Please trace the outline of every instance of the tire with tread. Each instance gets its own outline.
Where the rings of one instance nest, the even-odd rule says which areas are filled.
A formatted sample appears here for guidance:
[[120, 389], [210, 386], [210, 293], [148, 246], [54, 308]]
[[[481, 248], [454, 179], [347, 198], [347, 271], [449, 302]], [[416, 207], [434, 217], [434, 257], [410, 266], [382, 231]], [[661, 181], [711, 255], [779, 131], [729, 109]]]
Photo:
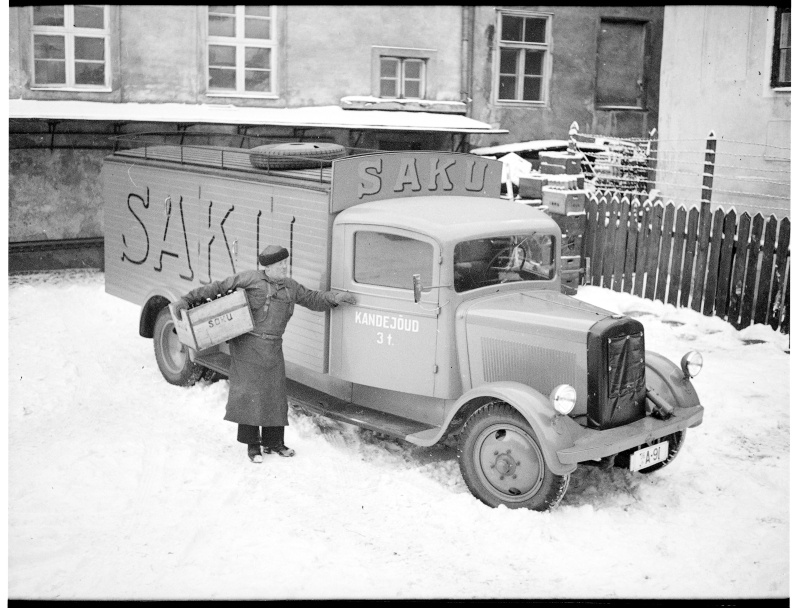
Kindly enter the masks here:
[[462, 475], [468, 487], [474, 496], [489, 506], [496, 507], [502, 504], [509, 508], [524, 508], [540, 511], [546, 511], [556, 506], [566, 492], [570, 476], [555, 475], [547, 466], [541, 447], [531, 427], [521, 414], [507, 403], [496, 401], [482, 406], [468, 418], [459, 437], [457, 452]]
[[343, 146], [330, 143], [317, 143], [291, 142], [290, 143], [272, 144], [254, 147], [250, 151], [250, 161], [253, 166], [260, 169], [274, 169], [278, 170], [287, 169], [317, 168], [329, 165], [332, 160], [345, 156], [346, 152]]
[[189, 357], [188, 350], [179, 340], [168, 307], [164, 307], [157, 316], [154, 328], [153, 341], [155, 355], [158, 366], [165, 379], [172, 384], [186, 387], [194, 385], [204, 373], [205, 368], [192, 362]]

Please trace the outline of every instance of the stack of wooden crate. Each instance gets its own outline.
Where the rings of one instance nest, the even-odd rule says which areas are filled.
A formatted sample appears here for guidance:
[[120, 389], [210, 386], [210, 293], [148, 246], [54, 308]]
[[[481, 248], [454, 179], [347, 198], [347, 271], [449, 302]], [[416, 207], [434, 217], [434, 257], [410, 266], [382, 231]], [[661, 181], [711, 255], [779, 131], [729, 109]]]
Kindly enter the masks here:
[[582, 282], [581, 277], [585, 271], [582, 267], [582, 256], [583, 238], [586, 228], [586, 217], [585, 212], [586, 198], [580, 153], [566, 151], [564, 152], [540, 152], [540, 172], [547, 183], [541, 187], [541, 201], [547, 212], [558, 224], [562, 233], [561, 263], [562, 271], [562, 285], [575, 290]]

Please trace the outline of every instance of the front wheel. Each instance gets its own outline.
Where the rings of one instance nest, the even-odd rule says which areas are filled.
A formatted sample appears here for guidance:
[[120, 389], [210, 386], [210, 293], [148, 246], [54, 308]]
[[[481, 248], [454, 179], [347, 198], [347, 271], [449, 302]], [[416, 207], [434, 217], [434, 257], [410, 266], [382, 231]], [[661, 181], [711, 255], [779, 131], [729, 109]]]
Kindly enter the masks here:
[[541, 447], [530, 425], [514, 408], [504, 402], [492, 402], [480, 408], [469, 417], [460, 436], [458, 447], [458, 458], [463, 478], [474, 496], [492, 508], [502, 504], [509, 508], [525, 508], [544, 512], [558, 504], [566, 491], [569, 481], [569, 475], [563, 476], [556, 475], [547, 467]]
[[159, 313], [156, 319], [153, 339], [155, 355], [158, 366], [163, 376], [169, 383], [180, 386], [193, 386], [203, 373], [204, 369], [190, 360], [187, 347], [179, 341], [173, 320], [170, 314], [168, 307], [164, 307]]

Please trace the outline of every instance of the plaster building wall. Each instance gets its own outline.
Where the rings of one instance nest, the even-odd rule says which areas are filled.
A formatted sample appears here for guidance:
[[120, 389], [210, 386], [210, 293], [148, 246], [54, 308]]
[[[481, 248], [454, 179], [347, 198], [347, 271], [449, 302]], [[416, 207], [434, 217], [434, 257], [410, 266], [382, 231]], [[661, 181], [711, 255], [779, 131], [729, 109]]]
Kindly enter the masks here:
[[402, 6], [368, 5], [361, 6], [295, 5], [277, 7], [276, 32], [279, 45], [277, 77], [279, 85], [277, 97], [270, 99], [206, 94], [203, 83], [207, 10], [204, 6], [152, 6], [139, 5], [120, 7], [122, 100], [146, 102], [231, 103], [238, 105], [289, 107], [339, 104], [341, 98], [350, 95], [370, 95], [372, 83], [372, 46], [434, 49], [436, 53], [436, 74], [434, 99], [457, 99], [459, 91], [460, 8], [456, 6]]
[[[705, 139], [712, 130], [717, 137], [717, 167], [714, 173], [712, 205], [734, 206], [738, 212], [789, 215], [789, 194], [791, 89], [773, 89], [770, 85], [774, 24], [774, 6], [668, 6], [665, 10], [659, 139], [678, 143], [685, 154], [670, 153], [669, 149], [659, 150], [659, 184], [662, 192], [689, 202], [699, 201], [702, 182], [696, 175], [683, 175], [686, 160], [694, 160], [696, 169], [702, 166]], [[702, 146], [691, 151], [693, 142], [702, 142]]]
[[125, 5], [119, 7], [119, 46], [120, 50], [119, 79], [120, 102], [155, 102], [198, 103], [201, 69], [199, 63], [199, 13], [203, 7], [185, 5]]
[[[475, 48], [473, 83], [472, 117], [509, 130], [510, 134], [503, 139], [497, 136], [484, 136], [472, 139], [476, 147], [536, 139], [566, 139], [571, 122], [576, 121], [582, 133], [641, 138], [658, 125], [661, 49], [664, 6], [551, 6], [541, 5], [505, 6], [477, 6], [474, 26]], [[516, 11], [526, 14], [552, 15], [552, 68], [549, 85], [549, 98], [545, 104], [538, 105], [498, 102], [495, 91], [497, 65], [498, 9]], [[629, 20], [646, 24], [647, 36], [644, 60], [644, 110], [602, 110], [596, 103], [598, 37], [602, 19]]]
[[290, 107], [338, 104], [341, 97], [352, 95], [371, 95], [373, 68], [371, 50], [373, 46], [436, 50], [434, 64], [428, 67], [436, 72], [429, 79], [428, 99], [449, 101], [460, 100], [461, 54], [461, 6], [400, 5], [324, 6], [293, 5], [288, 7], [285, 56], [287, 76], [285, 100]]
[[22, 68], [21, 62], [20, 35], [20, 12], [17, 10], [9, 9], [8, 29], [9, 37], [9, 98], [17, 98], [21, 97], [26, 83], [26, 73]]
[[99, 150], [73, 149], [55, 150], [30, 149], [26, 150], [15, 150], [9, 156], [9, 236], [11, 242], [98, 237], [102, 235], [102, 195], [99, 178], [100, 168], [107, 151]]

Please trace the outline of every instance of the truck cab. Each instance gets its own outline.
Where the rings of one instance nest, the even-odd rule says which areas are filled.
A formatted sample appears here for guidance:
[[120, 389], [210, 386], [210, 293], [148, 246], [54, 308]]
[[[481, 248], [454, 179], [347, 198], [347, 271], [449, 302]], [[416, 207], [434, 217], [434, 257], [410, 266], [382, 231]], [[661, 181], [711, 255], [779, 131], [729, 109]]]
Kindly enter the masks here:
[[[371, 202], [345, 209], [334, 221], [331, 287], [358, 294], [358, 305], [332, 312], [330, 374], [361, 385], [441, 399], [457, 399], [471, 384], [469, 373], [461, 373], [468, 360], [459, 358], [457, 312], [464, 303], [499, 293], [560, 289], [556, 253], [560, 237], [558, 226], [541, 211], [496, 199], [433, 196]], [[421, 283], [421, 296], [417, 302], [413, 296], [413, 277], [417, 274]], [[431, 422], [441, 422], [441, 411], [430, 413]]]

